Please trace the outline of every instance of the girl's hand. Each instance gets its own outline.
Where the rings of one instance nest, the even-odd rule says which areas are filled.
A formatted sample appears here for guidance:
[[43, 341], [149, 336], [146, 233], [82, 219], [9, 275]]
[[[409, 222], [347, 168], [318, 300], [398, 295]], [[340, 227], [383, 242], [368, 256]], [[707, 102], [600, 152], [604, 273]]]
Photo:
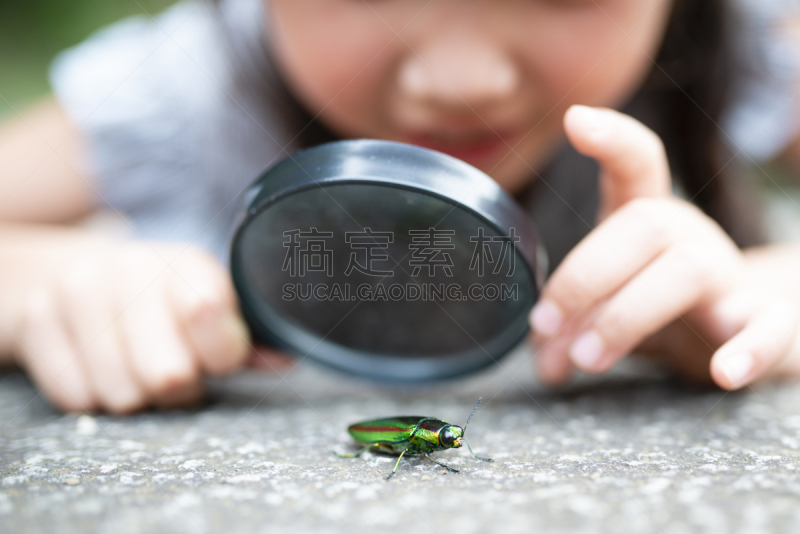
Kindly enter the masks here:
[[182, 246], [113, 243], [104, 240], [101, 244], [93, 243], [88, 252], [81, 251], [80, 258], [57, 269], [58, 275], [30, 293], [21, 306], [14, 337], [18, 343], [17, 358], [48, 398], [59, 408], [72, 411], [105, 410], [115, 413], [128, 413], [148, 406], [169, 407], [183, 405], [197, 400], [203, 392], [202, 376], [228, 373], [241, 366], [251, 351], [248, 331], [238, 311], [234, 290], [227, 272], [213, 257], [198, 249]]
[[669, 169], [661, 139], [632, 118], [611, 110], [575, 106], [564, 116], [567, 135], [578, 151], [600, 162], [601, 223], [565, 259], [551, 277], [530, 317], [539, 348], [538, 365], [542, 378], [554, 384], [568, 379], [573, 366], [590, 373], [604, 373], [633, 349], [665, 355], [677, 370], [694, 377], [709, 376], [723, 388], [736, 389], [767, 375], [785, 372], [798, 352], [796, 329], [800, 315], [795, 304], [786, 295], [786, 280], [767, 276], [769, 262], [745, 255], [713, 220], [689, 203], [672, 195]]

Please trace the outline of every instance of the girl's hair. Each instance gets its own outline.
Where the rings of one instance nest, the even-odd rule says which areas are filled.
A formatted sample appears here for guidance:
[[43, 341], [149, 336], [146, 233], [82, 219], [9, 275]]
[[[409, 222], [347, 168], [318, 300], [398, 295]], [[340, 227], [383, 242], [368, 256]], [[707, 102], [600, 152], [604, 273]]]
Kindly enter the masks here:
[[742, 177], [742, 168], [731, 151], [721, 122], [738, 78], [734, 73], [744, 68], [735, 53], [733, 31], [737, 22], [727, 0], [676, 0], [663, 43], [648, 79], [629, 106], [634, 114], [641, 109], [641, 119], [659, 134], [664, 141], [674, 176], [678, 179], [687, 197], [722, 226], [741, 247], [763, 242], [757, 209]]
[[[671, 16], [662, 44], [649, 75], [638, 92], [624, 109], [653, 129], [664, 141], [673, 173], [689, 199], [720, 224], [741, 247], [759, 243], [763, 240], [757, 211], [753, 204], [753, 195], [748, 195], [745, 183], [739, 179], [741, 170], [727, 146], [721, 124], [736, 78], [733, 73], [739, 68], [732, 39], [733, 15], [728, 0], [674, 0]], [[336, 139], [336, 135], [308, 113], [292, 96], [280, 79], [267, 50], [237, 50], [233, 47], [232, 54], [238, 65], [239, 85], [256, 91], [264, 98], [286, 102], [283, 112], [293, 131], [299, 131], [297, 145], [305, 147]], [[209, 0], [214, 6], [225, 0]]]

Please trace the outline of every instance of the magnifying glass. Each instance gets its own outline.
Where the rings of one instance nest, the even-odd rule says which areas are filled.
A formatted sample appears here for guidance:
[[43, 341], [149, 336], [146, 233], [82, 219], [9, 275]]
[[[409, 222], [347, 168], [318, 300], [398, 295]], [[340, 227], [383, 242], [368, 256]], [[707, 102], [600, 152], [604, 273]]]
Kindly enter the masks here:
[[230, 268], [242, 309], [255, 339], [354, 375], [383, 381], [420, 382], [457, 377], [493, 364], [514, 347], [528, 331], [528, 314], [537, 299], [547, 265], [535, 230], [524, 211], [487, 175], [464, 162], [438, 152], [400, 143], [375, 140], [352, 140], [325, 144], [297, 153], [266, 171], [252, 186], [245, 198], [245, 207], [232, 240]]

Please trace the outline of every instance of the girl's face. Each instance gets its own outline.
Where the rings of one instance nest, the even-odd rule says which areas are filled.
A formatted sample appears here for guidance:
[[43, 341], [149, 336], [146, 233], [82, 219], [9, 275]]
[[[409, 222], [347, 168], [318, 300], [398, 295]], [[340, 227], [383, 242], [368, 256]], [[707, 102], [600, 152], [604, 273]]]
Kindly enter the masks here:
[[330, 128], [344, 137], [366, 137], [401, 141], [440, 150], [464, 160], [485, 171], [510, 193], [520, 190], [562, 139], [562, 117], [570, 105], [617, 106], [630, 97], [648, 72], [667, 24], [672, 0], [267, 0], [269, 32], [274, 57], [297, 98]]

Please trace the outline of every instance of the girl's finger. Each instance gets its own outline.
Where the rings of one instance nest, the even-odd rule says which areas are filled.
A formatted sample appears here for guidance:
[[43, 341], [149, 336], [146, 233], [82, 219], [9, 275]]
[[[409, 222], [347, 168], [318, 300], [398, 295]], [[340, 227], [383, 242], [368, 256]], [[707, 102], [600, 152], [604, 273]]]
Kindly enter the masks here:
[[556, 385], [564, 383], [569, 379], [572, 372], [572, 365], [568, 358], [562, 357], [568, 347], [569, 338], [563, 337], [559, 337], [545, 342], [540, 346], [536, 345], [536, 352], [535, 356], [538, 375], [545, 384]]
[[251, 348], [249, 332], [238, 311], [234, 290], [227, 274], [212, 258], [193, 251], [187, 253], [186, 261], [181, 257], [174, 265], [174, 274], [169, 285], [169, 302], [202, 368], [206, 373], [218, 375], [228, 373], [243, 365]]
[[796, 305], [782, 301], [772, 305], [756, 314], [739, 333], [718, 349], [711, 360], [711, 374], [716, 383], [725, 389], [738, 389], [760, 377], [779, 364], [787, 354], [797, 334], [799, 314]]
[[556, 385], [568, 380], [574, 367], [568, 356], [568, 349], [575, 337], [581, 332], [587, 329], [589, 324], [593, 322], [603, 307], [603, 302], [590, 309], [584, 310], [573, 320], [565, 325], [558, 335], [549, 339], [535, 339], [537, 348], [536, 357], [539, 374], [543, 381], [552, 385]]
[[124, 301], [127, 305], [121, 315], [123, 331], [128, 348], [129, 364], [138, 380], [155, 404], [169, 403], [174, 399], [192, 398], [197, 395], [195, 391], [200, 381], [199, 373], [190, 349], [183, 338], [170, 308], [164, 298], [161, 280], [156, 280], [138, 295], [128, 295]]
[[128, 365], [119, 335], [119, 325], [116, 320], [116, 313], [109, 300], [109, 294], [114, 294], [101, 271], [91, 264], [85, 264], [69, 273], [59, 288], [62, 306], [61, 315], [70, 333], [75, 347], [85, 365], [86, 373], [100, 407], [114, 413], [129, 413], [143, 408], [145, 404], [144, 392], [135, 379]]
[[22, 363], [48, 399], [61, 409], [68, 411], [93, 411], [96, 406], [89, 383], [81, 363], [60, 318], [55, 302], [48, 292], [41, 290], [33, 293], [25, 305], [19, 337], [22, 350]]
[[553, 337], [578, 316], [590, 311], [596, 304], [612, 295], [673, 242], [680, 238], [684, 227], [696, 228], [698, 218], [695, 214], [696, 209], [672, 199], [644, 199], [629, 203], [612, 215], [572, 250], [551, 277], [544, 289], [540, 300], [531, 313], [532, 328], [540, 340]]
[[261, 369], [273, 372], [279, 372], [287, 370], [293, 367], [294, 363], [294, 359], [287, 353], [279, 349], [259, 344], [256, 344], [252, 349], [248, 357], [246, 366], [255, 369]]
[[719, 276], [717, 265], [729, 261], [725, 252], [721, 252], [704, 241], [683, 241], [671, 247], [638, 274], [604, 304], [601, 313], [570, 343], [569, 354], [571, 361], [582, 370], [595, 373], [604, 372], [650, 335], [661, 329], [682, 315], [708, 293], [711, 286], [723, 281], [711, 282], [712, 276]]
[[597, 160], [602, 170], [599, 184], [601, 199], [599, 214], [600, 221], [629, 201], [635, 198], [666, 197], [671, 194], [671, 183], [670, 172], [663, 143], [657, 135], [638, 121], [629, 116], [610, 109], [572, 106], [565, 115], [564, 122], [565, 130], [570, 141], [579, 152]]

